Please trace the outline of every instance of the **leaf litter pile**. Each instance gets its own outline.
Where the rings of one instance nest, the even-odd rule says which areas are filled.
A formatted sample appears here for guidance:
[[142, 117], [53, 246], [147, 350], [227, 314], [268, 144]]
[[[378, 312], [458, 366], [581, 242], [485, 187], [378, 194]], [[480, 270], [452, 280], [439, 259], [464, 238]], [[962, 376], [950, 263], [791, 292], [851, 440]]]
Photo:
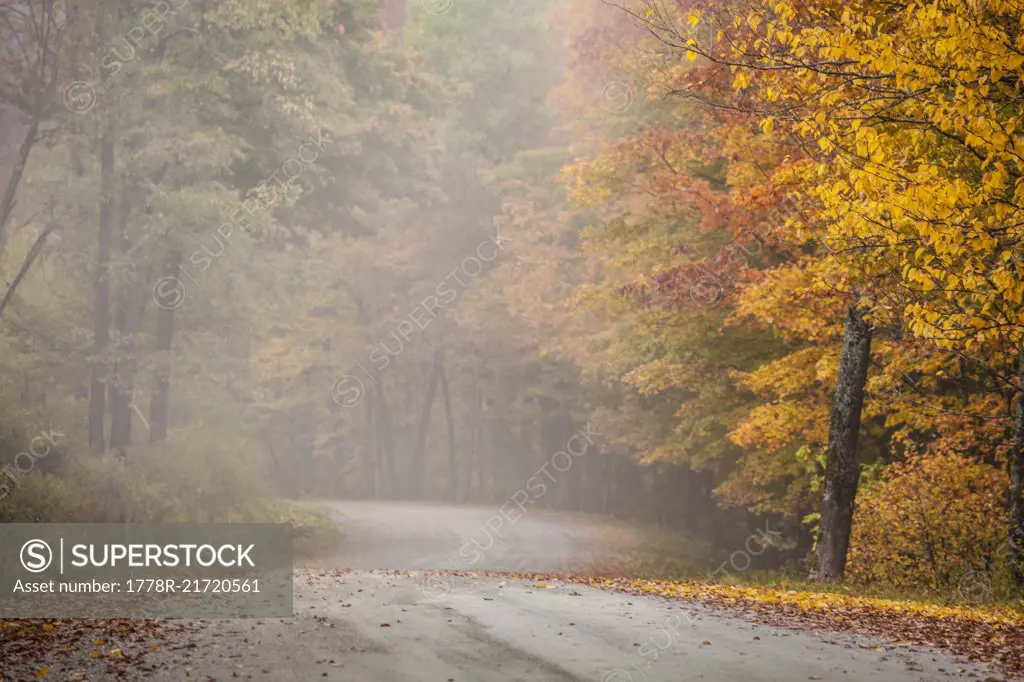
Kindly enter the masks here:
[[794, 629], [849, 633], [885, 638], [893, 641], [892, 647], [927, 646], [946, 650], [975, 662], [993, 664], [1012, 677], [1024, 679], [1024, 612], [1010, 608], [982, 608], [943, 606], [914, 602], [826, 593], [805, 592], [762, 587], [733, 586], [696, 581], [597, 578], [592, 576], [556, 574], [440, 571], [440, 575], [503, 578], [576, 584], [639, 596], [655, 596], [673, 600], [696, 602], [708, 607], [738, 613], [767, 625]]
[[60, 619], [0, 620], [0, 680], [31, 680], [51, 678], [70, 682], [95, 679], [136, 679], [156, 670], [156, 663], [151, 663], [147, 658], [159, 650], [163, 640], [190, 629], [188, 625], [147, 619], [128, 620]]

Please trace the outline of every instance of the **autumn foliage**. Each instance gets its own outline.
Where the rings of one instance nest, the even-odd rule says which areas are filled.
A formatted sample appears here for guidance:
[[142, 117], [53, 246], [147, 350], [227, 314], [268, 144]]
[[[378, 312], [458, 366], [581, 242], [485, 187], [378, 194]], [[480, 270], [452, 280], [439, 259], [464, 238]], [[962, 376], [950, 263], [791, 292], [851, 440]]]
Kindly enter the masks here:
[[857, 498], [848, 576], [855, 581], [935, 590], [955, 597], [966, 575], [1005, 585], [1014, 527], [1024, 530], [1024, 473], [1024, 410], [1019, 409], [1024, 335], [1024, 172], [1021, 110], [1024, 99], [1024, 10], [1015, 2], [924, 2], [741, 0], [640, 0], [595, 13], [566, 0], [565, 27], [572, 66], [558, 95], [578, 158], [561, 175], [588, 271], [576, 280], [576, 302], [606, 323], [595, 331], [573, 329], [573, 359], [605, 388], [616, 382], [617, 396], [595, 411], [605, 429], [644, 465], [677, 467], [706, 477], [720, 506], [780, 519], [802, 556], [812, 554], [821, 524], [819, 507], [828, 477], [848, 311], [857, 309], [870, 329], [868, 372], [856, 387], [859, 439], [851, 470], [869, 469]]
[[[266, 469], [281, 493], [298, 496], [357, 496], [501, 503], [506, 481], [526, 481], [581, 423], [601, 432], [601, 446], [546, 497], [543, 505], [632, 516], [693, 531], [733, 552], [766, 519], [786, 540], [763, 555], [764, 568], [806, 569], [822, 542], [830, 462], [853, 478], [842, 528], [855, 497], [849, 577], [856, 582], [931, 589], [955, 597], [967, 575], [1005, 584], [1011, 528], [1024, 525], [1024, 7], [1012, 0], [531, 0], [526, 5], [462, 0], [437, 15], [420, 2], [357, 3], [226, 0], [203, 10], [152, 64], [138, 58], [114, 97], [102, 97], [80, 127], [48, 120], [55, 144], [34, 150], [28, 174], [35, 188], [71, 186], [54, 205], [60, 228], [36, 263], [35, 231], [20, 225], [3, 242], [5, 279], [15, 282], [22, 262], [31, 267], [0, 328], [6, 361], [0, 399], [50, 414], [55, 396], [70, 396], [66, 423], [88, 419], [89, 444], [99, 455], [131, 444], [138, 397], [149, 394], [156, 441], [176, 447], [218, 423], [217, 443], [266, 443], [244, 472]], [[290, 143], [322, 129], [334, 142], [284, 201], [261, 219], [259, 238], [223, 243], [210, 228], [280, 166]], [[151, 299], [145, 285], [180, 253], [211, 269], [183, 310], [136, 313]], [[61, 59], [84, 64], [121, 26], [93, 35], [109, 6], [125, 7], [124, 31], [146, 2], [94, 3]], [[840, 400], [846, 334], [852, 310], [870, 333], [855, 386]], [[188, 179], [167, 176], [165, 140], [184, 140]], [[78, 156], [119, 139], [111, 171]], [[36, 348], [57, 320], [69, 330], [62, 346]], [[493, 233], [502, 253], [485, 263], [473, 255]], [[418, 316], [430, 298], [448, 299], [427, 325]], [[336, 389], [354, 376], [362, 388], [352, 405]], [[451, 299], [437, 287], [469, 265]], [[834, 436], [838, 404], [846, 408], [846, 440]], [[124, 215], [100, 220], [110, 191]], [[225, 56], [215, 68], [205, 65], [199, 48]], [[62, 369], [67, 349], [80, 349], [77, 365]], [[134, 479], [145, 450], [131, 447]], [[38, 188], [17, 205], [42, 205]], [[244, 102], [224, 113], [213, 102]], [[205, 29], [202, 45], [183, 39]], [[95, 123], [113, 117], [109, 135]]]
[[955, 453], [913, 455], [904, 462], [894, 463], [884, 470], [880, 479], [869, 484], [860, 492], [848, 569], [849, 579], [861, 583], [880, 583], [900, 587], [922, 586], [952, 592], [963, 586], [965, 598], [976, 597], [974, 582], [997, 584], [1004, 580], [1006, 573], [1008, 525], [1004, 514], [1006, 474], [998, 468]]

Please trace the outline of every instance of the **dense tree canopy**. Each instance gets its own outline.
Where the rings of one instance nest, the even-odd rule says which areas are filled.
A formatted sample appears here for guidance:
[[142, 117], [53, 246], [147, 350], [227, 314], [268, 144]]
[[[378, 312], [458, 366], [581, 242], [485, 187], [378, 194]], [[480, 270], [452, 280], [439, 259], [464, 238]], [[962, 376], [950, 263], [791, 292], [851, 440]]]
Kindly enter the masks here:
[[[93, 518], [117, 520], [258, 517], [277, 498], [339, 496], [500, 503], [524, 491], [529, 504], [632, 517], [685, 530], [729, 549], [766, 519], [783, 529], [784, 541], [758, 558], [764, 567], [813, 570], [823, 580], [853, 579], [948, 588], [970, 571], [988, 571], [1005, 586], [1023, 583], [1024, 513], [1024, 173], [1021, 129], [1024, 9], [1009, 0], [919, 2], [732, 0], [537, 0], [514, 4], [490, 1], [244, 0], [145, 3], [132, 0], [0, 1], [0, 244], [5, 293], [0, 301], [0, 458], [0, 520]], [[53, 455], [27, 463], [19, 454], [46, 428], [57, 428]], [[579, 432], [588, 434], [586, 456], [559, 459]], [[984, 546], [967, 552], [965, 530], [979, 526]]]

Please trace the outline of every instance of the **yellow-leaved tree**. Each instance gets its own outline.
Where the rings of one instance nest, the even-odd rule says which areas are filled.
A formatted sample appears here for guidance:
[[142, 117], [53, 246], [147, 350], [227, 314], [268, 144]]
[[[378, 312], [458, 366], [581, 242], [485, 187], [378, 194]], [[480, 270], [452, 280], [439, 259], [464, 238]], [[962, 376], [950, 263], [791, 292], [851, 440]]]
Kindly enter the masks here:
[[[684, 40], [689, 56], [702, 58], [731, 73], [734, 93], [728, 104], [760, 119], [760, 130], [792, 149], [792, 163], [781, 164], [775, 178], [808, 212], [787, 222], [792, 240], [809, 245], [840, 267], [849, 286], [849, 313], [832, 416], [818, 558], [820, 578], [835, 579], [842, 575], [857, 486], [856, 446], [872, 335], [883, 326], [897, 328], [917, 342], [988, 367], [1008, 391], [1019, 395], [1024, 368], [1024, 279], [1019, 256], [1024, 235], [1024, 187], [1021, 127], [1024, 60], [1021, 8], [1011, 1], [971, 2], [944, 0], [925, 2], [755, 0], [749, 3], [713, 2], [692, 13], [692, 20], [714, 25], [721, 39], [711, 46]], [[1014, 447], [1009, 448], [1009, 512], [1017, 582], [1024, 584], [1020, 553], [1024, 547], [1024, 401], [1017, 400]], [[856, 350], [851, 373], [842, 370], [847, 348]]]

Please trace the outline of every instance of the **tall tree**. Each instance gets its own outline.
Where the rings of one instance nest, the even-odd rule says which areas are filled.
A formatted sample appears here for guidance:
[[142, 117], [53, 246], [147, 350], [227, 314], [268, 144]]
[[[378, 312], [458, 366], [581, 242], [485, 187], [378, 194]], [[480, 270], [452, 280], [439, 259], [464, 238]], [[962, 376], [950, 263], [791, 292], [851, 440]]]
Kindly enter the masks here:
[[851, 535], [860, 470], [857, 458], [862, 413], [871, 352], [871, 331], [864, 308], [857, 301], [849, 307], [840, 357], [838, 382], [832, 408], [821, 512], [821, 534], [818, 540], [816, 578], [825, 582], [835, 582], [843, 577]]

